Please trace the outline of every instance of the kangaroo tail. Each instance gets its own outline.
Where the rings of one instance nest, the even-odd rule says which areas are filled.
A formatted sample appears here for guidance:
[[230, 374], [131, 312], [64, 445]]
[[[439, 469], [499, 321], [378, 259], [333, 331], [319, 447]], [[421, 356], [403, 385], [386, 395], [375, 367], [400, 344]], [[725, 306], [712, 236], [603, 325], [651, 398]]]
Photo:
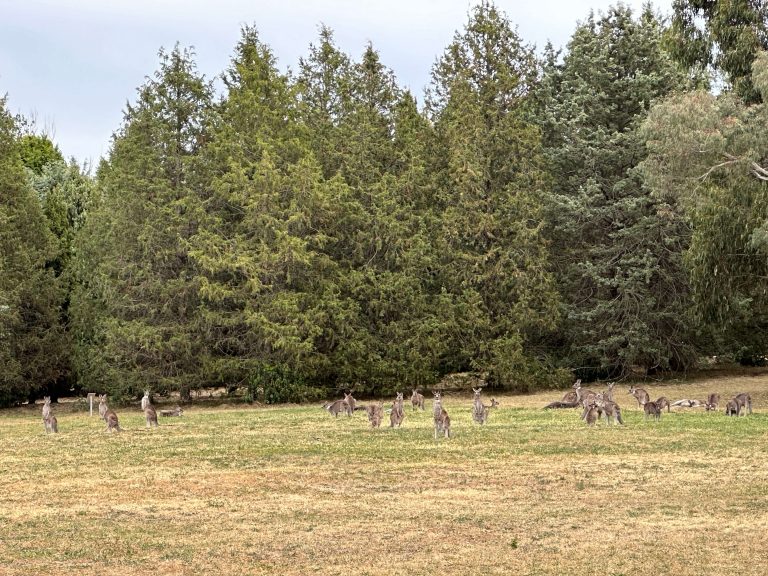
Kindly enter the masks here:
[[617, 410], [616, 415], [616, 420], [620, 423], [618, 424], [624, 425], [624, 422], [621, 415], [621, 411], [619, 410]]
[[366, 410], [366, 406], [362, 405], [356, 405], [355, 409], [354, 409], [355, 411], [362, 410]]

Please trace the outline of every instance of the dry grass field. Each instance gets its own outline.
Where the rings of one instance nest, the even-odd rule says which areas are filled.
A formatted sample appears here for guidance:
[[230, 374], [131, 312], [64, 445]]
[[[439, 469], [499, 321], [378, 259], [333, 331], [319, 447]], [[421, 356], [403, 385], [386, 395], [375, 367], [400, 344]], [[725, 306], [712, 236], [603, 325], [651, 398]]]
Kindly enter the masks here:
[[[276, 574], [443, 575], [519, 574], [634, 575], [766, 574], [768, 550], [768, 373], [700, 379], [692, 383], [646, 384], [651, 396], [702, 398], [718, 390], [724, 399], [717, 414], [694, 409], [665, 412], [660, 422], [646, 422], [624, 383], [617, 386], [616, 398], [623, 409], [626, 425], [585, 427], [575, 410], [543, 411], [542, 407], [562, 393], [504, 396], [484, 427], [471, 422], [471, 394], [449, 394], [444, 403], [453, 420], [453, 439], [434, 441], [430, 401], [425, 412], [413, 413], [408, 402], [402, 429], [369, 429], [364, 412], [335, 419], [317, 406], [237, 407], [190, 407], [181, 418], [161, 418], [160, 429], [146, 430], [138, 406], [117, 409], [124, 432], [108, 435], [98, 417], [56, 406], [60, 434], [45, 436], [38, 406], [0, 412], [0, 575]], [[756, 413], [744, 418], [724, 417], [724, 401], [739, 390], [751, 392]]]

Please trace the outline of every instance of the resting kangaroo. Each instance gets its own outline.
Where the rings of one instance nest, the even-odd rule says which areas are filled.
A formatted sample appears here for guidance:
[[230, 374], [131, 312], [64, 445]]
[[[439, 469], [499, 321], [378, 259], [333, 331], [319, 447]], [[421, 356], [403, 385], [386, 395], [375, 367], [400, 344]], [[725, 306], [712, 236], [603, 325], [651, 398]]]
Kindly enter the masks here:
[[442, 396], [440, 391], [434, 391], [433, 414], [435, 434], [435, 440], [437, 440], [439, 433], [443, 434], [446, 438], [450, 438], [450, 418], [447, 412], [442, 406]]
[[423, 412], [424, 408], [424, 396], [415, 389], [413, 389], [411, 398], [412, 408], [414, 410], [420, 408]]
[[650, 401], [649, 395], [646, 390], [637, 387], [633, 385], [629, 389], [628, 393], [634, 396], [638, 403], [638, 408], [643, 408], [646, 403]]
[[398, 392], [390, 413], [390, 427], [400, 426], [404, 418], [404, 410], [403, 401], [404, 403], [403, 393]]
[[160, 414], [165, 417], [178, 417], [182, 416], [183, 412], [182, 408], [178, 406], [177, 406], [173, 409], [162, 410], [161, 409]]

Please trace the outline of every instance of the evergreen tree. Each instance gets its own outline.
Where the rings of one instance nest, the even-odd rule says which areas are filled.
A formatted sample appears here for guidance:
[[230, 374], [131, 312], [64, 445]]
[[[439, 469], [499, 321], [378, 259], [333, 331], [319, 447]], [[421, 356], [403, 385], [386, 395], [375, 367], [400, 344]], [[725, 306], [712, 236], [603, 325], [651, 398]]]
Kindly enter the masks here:
[[539, 129], [529, 120], [533, 102], [530, 94], [538, 81], [538, 65], [532, 48], [525, 46], [506, 18], [493, 5], [484, 2], [474, 9], [465, 30], [457, 35], [434, 67], [432, 84], [428, 92], [427, 105], [438, 139], [433, 155], [438, 182], [437, 198], [442, 226], [440, 237], [441, 281], [450, 297], [453, 320], [448, 320], [453, 337], [448, 369], [474, 368], [490, 372], [492, 382], [524, 389], [537, 384], [536, 378], [543, 373], [528, 348], [531, 339], [554, 327], [557, 311], [557, 299], [548, 262], [548, 251], [541, 231], [542, 209], [540, 193], [544, 185]]
[[61, 300], [61, 291], [54, 275], [48, 264], [54, 253], [54, 244], [38, 202], [25, 177], [21, 154], [22, 149], [16, 124], [6, 109], [5, 99], [0, 99], [0, 406], [7, 406], [38, 395], [41, 391], [49, 389], [61, 376], [62, 358], [66, 353], [58, 311]]
[[212, 87], [196, 72], [192, 51], [177, 48], [170, 52], [160, 51], [160, 69], [139, 89], [136, 104], [128, 104], [122, 129], [115, 134], [109, 158], [99, 169], [98, 176], [104, 201], [85, 227], [79, 242], [79, 286], [73, 302], [78, 338], [77, 363], [83, 381], [89, 388], [121, 395], [135, 395], [148, 386], [159, 392], [200, 384], [201, 339], [197, 331], [198, 282], [187, 244], [204, 216], [196, 194], [200, 179], [195, 157], [205, 140], [206, 120], [212, 97]]
[[564, 306], [561, 352], [567, 364], [578, 367], [582, 376], [618, 377], [634, 366], [650, 369], [686, 368], [695, 358], [688, 308], [689, 290], [682, 259], [690, 234], [676, 203], [650, 196], [635, 166], [646, 156], [644, 141], [637, 131], [651, 103], [672, 91], [686, 87], [686, 79], [661, 48], [663, 28], [648, 6], [637, 20], [628, 7], [619, 5], [598, 18], [593, 14], [576, 29], [561, 65], [550, 55], [541, 94], [545, 94], [542, 119], [553, 191], [548, 217], [553, 245], [553, 264]]

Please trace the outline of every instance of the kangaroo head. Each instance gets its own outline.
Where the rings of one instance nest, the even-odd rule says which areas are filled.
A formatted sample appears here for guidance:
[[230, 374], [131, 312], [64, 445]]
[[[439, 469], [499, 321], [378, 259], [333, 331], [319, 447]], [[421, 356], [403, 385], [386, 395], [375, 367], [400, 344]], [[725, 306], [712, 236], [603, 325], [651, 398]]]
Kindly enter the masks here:
[[631, 385], [628, 391], [628, 394], [634, 394], [637, 390], [636, 386], [633, 385], [632, 387]]
[[479, 397], [481, 393], [482, 389], [482, 387], [477, 389], [472, 388], [473, 391], [476, 397]]
[[50, 404], [51, 400], [50, 396], [44, 396], [44, 404]]
[[433, 395], [436, 401], [441, 399], [441, 392], [438, 390], [434, 391], [433, 390]]
[[577, 379], [573, 386], [573, 388], [577, 390], [581, 388], [581, 379]]
[[608, 391], [612, 391], [615, 385], [615, 382], [611, 382], [607, 384], [607, 387]]
[[491, 408], [499, 406], [499, 402], [494, 398], [492, 398], [491, 403]]

